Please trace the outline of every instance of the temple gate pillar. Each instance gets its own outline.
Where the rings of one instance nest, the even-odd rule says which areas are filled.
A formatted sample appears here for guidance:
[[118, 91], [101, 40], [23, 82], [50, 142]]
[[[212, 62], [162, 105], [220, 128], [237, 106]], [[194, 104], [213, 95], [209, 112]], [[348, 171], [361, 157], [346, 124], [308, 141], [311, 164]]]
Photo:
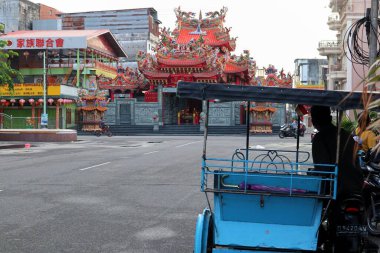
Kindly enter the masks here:
[[163, 120], [164, 113], [163, 102], [163, 89], [162, 84], [158, 84], [157, 88], [158, 96], [158, 107], [159, 123], [158, 121], [159, 126], [162, 126], [164, 121]]

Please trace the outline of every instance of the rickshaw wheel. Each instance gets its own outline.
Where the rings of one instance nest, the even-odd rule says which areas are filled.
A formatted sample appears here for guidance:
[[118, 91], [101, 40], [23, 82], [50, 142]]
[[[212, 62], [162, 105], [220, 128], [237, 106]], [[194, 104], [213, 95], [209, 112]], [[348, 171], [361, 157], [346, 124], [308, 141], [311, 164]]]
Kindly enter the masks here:
[[[370, 234], [375, 236], [379, 236], [380, 234], [380, 221], [377, 219], [374, 220], [373, 210], [371, 206], [368, 209], [366, 216], [367, 226], [368, 229]], [[380, 204], [379, 203], [375, 203], [375, 211], [378, 212], [379, 212], [380, 208]]]
[[197, 220], [195, 235], [194, 244], [194, 253], [212, 253], [213, 241], [212, 216], [210, 210], [206, 208], [205, 210], [204, 208], [203, 214], [199, 214]]

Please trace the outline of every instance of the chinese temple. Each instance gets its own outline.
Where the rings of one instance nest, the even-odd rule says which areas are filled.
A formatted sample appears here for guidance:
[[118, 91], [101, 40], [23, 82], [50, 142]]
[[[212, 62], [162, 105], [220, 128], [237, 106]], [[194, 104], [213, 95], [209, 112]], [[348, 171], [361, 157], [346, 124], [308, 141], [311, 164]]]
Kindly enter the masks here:
[[[273, 125], [272, 120], [274, 114], [277, 110], [280, 113], [285, 111], [284, 105], [282, 105], [271, 103], [258, 103], [252, 102], [250, 110], [251, 115], [250, 130], [251, 133], [272, 133], [273, 129]], [[290, 73], [285, 74], [283, 68], [278, 75], [277, 69], [273, 65], [269, 65], [268, 68], [264, 68], [263, 71], [265, 74], [257, 77], [251, 81], [250, 85], [263, 86], [267, 86], [285, 88], [292, 88], [293, 79]]]
[[[161, 31], [160, 40], [154, 54], [139, 52], [137, 56], [139, 70], [149, 81], [149, 91], [145, 92], [146, 101], [156, 102], [160, 103], [159, 108], [162, 113], [159, 115], [161, 124], [199, 124], [199, 116], [202, 111], [202, 102], [190, 99], [181, 100], [176, 97], [176, 85], [179, 80], [195, 82], [220, 83], [234, 83], [240, 85], [250, 85], [254, 80], [256, 65], [250, 56], [249, 51], [244, 51], [244, 53], [238, 56], [231, 54], [235, 49], [236, 38], [230, 36], [230, 28], [224, 27], [227, 8], [223, 8], [219, 11], [205, 13], [205, 18], [200, 11], [197, 19], [195, 13], [182, 11], [179, 6], [174, 10], [177, 18], [176, 27], [172, 32], [164, 27]], [[230, 117], [235, 109], [229, 105], [215, 105], [214, 114], [218, 111], [224, 113], [223, 117], [215, 117], [215, 124], [234, 124], [235, 120]], [[228, 106], [229, 114], [221, 107]], [[236, 120], [240, 124], [239, 119]]]
[[148, 82], [141, 73], [135, 69], [129, 67], [123, 68], [119, 67], [117, 71], [117, 76], [113, 79], [100, 75], [97, 82], [100, 90], [108, 90], [110, 99], [114, 101], [114, 97], [122, 94], [126, 97], [133, 98], [138, 94], [148, 90], [149, 87]]

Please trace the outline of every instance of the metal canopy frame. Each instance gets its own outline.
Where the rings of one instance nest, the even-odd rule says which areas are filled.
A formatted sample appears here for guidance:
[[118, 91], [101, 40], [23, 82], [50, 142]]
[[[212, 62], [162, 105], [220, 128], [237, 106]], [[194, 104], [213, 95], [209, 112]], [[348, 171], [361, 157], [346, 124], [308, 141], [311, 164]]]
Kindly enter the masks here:
[[[322, 90], [300, 89], [259, 86], [244, 86], [228, 84], [216, 84], [202, 83], [186, 82], [180, 81], [177, 85], [177, 96], [181, 98], [189, 98], [203, 100], [213, 100], [217, 99], [221, 101], [244, 101], [267, 102], [282, 103], [295, 104], [328, 106], [336, 110], [363, 109], [363, 92], [352, 92], [338, 91]], [[380, 99], [380, 93], [376, 92], [369, 92], [373, 99]]]

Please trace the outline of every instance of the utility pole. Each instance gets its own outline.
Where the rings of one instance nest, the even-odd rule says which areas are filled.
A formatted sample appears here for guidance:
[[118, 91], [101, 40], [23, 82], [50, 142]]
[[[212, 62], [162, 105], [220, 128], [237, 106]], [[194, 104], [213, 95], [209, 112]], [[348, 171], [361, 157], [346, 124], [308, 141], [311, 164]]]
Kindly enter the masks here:
[[[377, 46], [378, 40], [377, 36], [378, 32], [378, 14], [379, 4], [378, 0], [371, 0], [371, 8], [370, 19], [371, 23], [369, 47], [369, 66], [373, 66], [371, 65], [376, 61], [377, 55]], [[367, 88], [371, 91], [371, 90], [375, 90], [375, 86], [376, 85], [372, 84]]]
[[47, 128], [48, 126], [48, 118], [46, 100], [47, 87], [46, 82], [46, 76], [47, 72], [46, 67], [46, 51], [48, 50], [44, 50], [43, 55], [43, 113], [41, 117], [41, 128]]
[[378, 14], [379, 4], [378, 0], [371, 0], [371, 11], [370, 15], [371, 27], [370, 32], [369, 51], [369, 55], [370, 59], [369, 60], [370, 66], [375, 62], [377, 55], [377, 40], [378, 20]]

